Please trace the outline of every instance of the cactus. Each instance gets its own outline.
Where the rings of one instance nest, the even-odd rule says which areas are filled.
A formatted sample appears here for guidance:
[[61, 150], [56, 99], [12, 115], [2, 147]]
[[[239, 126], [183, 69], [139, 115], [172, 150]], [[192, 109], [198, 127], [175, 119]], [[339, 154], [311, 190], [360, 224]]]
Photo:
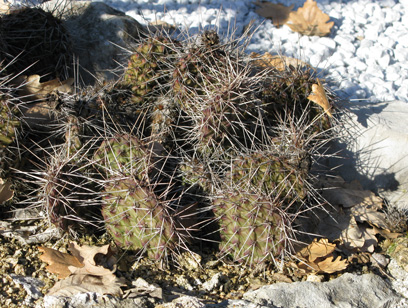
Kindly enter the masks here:
[[251, 68], [237, 56], [238, 50], [231, 50], [231, 46], [218, 44], [219, 38], [213, 33], [205, 32], [201, 37], [201, 45], [194, 45], [181, 55], [179, 60], [176, 64], [173, 74], [173, 89], [174, 97], [183, 115], [190, 120], [191, 127], [187, 127], [185, 139], [191, 143], [195, 150], [210, 157], [215, 153], [222, 153], [233, 148], [250, 147], [254, 140], [256, 133], [254, 129], [259, 111], [256, 99], [251, 97], [250, 92], [256, 90], [257, 77], [251, 76]]
[[146, 101], [148, 97], [152, 97], [157, 89], [163, 89], [163, 85], [167, 82], [166, 70], [169, 66], [171, 62], [171, 56], [175, 53], [174, 49], [178, 44], [177, 42], [169, 38], [162, 36], [157, 37], [150, 37], [140, 43], [128, 61], [128, 65], [123, 78], [123, 85], [129, 86], [133, 93], [132, 99], [134, 103], [140, 103]]
[[216, 218], [219, 224], [221, 239], [219, 245], [220, 253], [222, 257], [230, 256], [235, 261], [252, 266], [264, 261], [273, 260], [273, 258], [286, 252], [290, 235], [289, 222], [284, 212], [280, 208], [279, 199], [273, 199], [265, 195], [257, 193], [253, 193], [239, 189], [231, 189], [218, 196], [214, 197], [212, 201], [213, 210]]
[[156, 142], [144, 142], [138, 138], [129, 134], [119, 134], [113, 137], [103, 140], [101, 144], [94, 154], [93, 158], [103, 175], [105, 179], [109, 179], [119, 176], [133, 176], [140, 180], [149, 181], [153, 181], [163, 173], [163, 166], [165, 159], [164, 154], [164, 150], [160, 144]]
[[114, 181], [105, 187], [104, 204], [102, 211], [108, 232], [111, 234], [118, 246], [143, 253], [147, 252], [148, 256], [157, 260], [164, 260], [169, 256], [177, 253], [182, 249], [186, 249], [186, 242], [191, 241], [192, 237], [190, 228], [195, 224], [194, 211], [194, 203], [182, 206], [180, 198], [168, 197], [165, 193], [159, 196], [154, 192], [154, 188], [145, 182], [130, 178], [127, 178], [119, 181]]
[[43, 154], [45, 157], [34, 162], [33, 170], [25, 173], [25, 176], [31, 178], [31, 185], [35, 185], [38, 187], [28, 195], [32, 207], [40, 207], [47, 218], [49, 223], [57, 226], [65, 230], [84, 224], [93, 224], [97, 222], [92, 217], [98, 212], [98, 200], [93, 177], [87, 167], [87, 160], [85, 156], [69, 156], [65, 147], [58, 147], [50, 150], [42, 149]]
[[21, 7], [23, 8], [13, 10], [8, 14], [2, 15], [0, 19], [0, 35], [2, 43], [0, 49], [0, 58], [3, 59], [8, 73], [20, 74], [22, 72], [27, 75], [37, 74], [46, 76], [49, 80], [66, 76], [67, 70], [71, 65], [72, 59], [71, 41], [67, 32], [65, 29], [61, 20], [53, 16], [52, 12], [47, 12], [38, 7]]
[[298, 198], [303, 199], [307, 196], [307, 187], [306, 182], [310, 167], [310, 158], [307, 153], [301, 156], [295, 156], [293, 157], [280, 155], [276, 153], [264, 151], [261, 151], [245, 155], [241, 155], [233, 159], [230, 165], [230, 169], [227, 174], [228, 182], [237, 187], [254, 191], [259, 191], [267, 195], [271, 195], [280, 196], [283, 200], [287, 198], [294, 200]]
[[329, 118], [322, 108], [309, 101], [308, 97], [312, 91], [312, 85], [317, 83], [317, 79], [313, 71], [310, 69], [288, 67], [286, 70], [265, 78], [262, 94], [262, 106], [265, 111], [266, 115], [272, 126], [278, 125], [280, 122], [285, 121], [289, 118], [294, 122], [302, 121], [309, 134], [316, 133], [320, 133], [330, 129], [331, 123]]

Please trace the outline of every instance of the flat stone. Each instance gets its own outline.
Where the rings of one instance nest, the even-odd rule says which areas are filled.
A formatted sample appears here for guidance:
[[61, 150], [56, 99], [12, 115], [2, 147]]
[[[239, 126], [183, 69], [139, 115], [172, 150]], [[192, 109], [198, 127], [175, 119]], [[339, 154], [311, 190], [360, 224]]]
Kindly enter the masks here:
[[344, 116], [344, 125], [339, 132], [340, 141], [336, 142], [335, 149], [340, 150], [341, 159], [331, 159], [330, 167], [339, 166], [338, 170], [341, 176], [347, 181], [357, 179], [365, 189], [371, 190], [386, 198], [390, 203], [400, 209], [408, 210], [408, 127], [405, 122], [408, 115], [408, 102], [400, 101], [391, 101], [387, 102], [369, 103], [365, 102], [360, 105], [356, 103], [348, 105], [349, 112]]
[[347, 273], [336, 279], [327, 282], [319, 283], [309, 282], [279, 283], [262, 287], [257, 290], [245, 293], [242, 299], [261, 306], [287, 308], [293, 307], [304, 308], [316, 307], [335, 308], [370, 308], [393, 307], [401, 301], [402, 297], [396, 294], [391, 288], [390, 284], [378, 276], [370, 274], [359, 275]]

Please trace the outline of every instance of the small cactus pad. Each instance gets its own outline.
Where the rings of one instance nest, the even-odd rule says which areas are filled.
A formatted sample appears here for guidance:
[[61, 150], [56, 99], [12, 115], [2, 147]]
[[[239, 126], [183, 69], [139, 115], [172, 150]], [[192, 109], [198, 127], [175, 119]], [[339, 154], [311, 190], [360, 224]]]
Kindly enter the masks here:
[[119, 134], [120, 135], [104, 140], [94, 155], [94, 159], [99, 165], [106, 178], [110, 178], [116, 175], [130, 175], [135, 176], [141, 180], [146, 180], [150, 179], [159, 173], [161, 169], [160, 165], [163, 160], [161, 156], [163, 150], [159, 144], [154, 142], [149, 144], [142, 141], [137, 137], [126, 134]]
[[[180, 207], [172, 200], [164, 200], [156, 195], [151, 187], [144, 185], [139, 181], [131, 178], [112, 183], [105, 188], [104, 204], [102, 211], [106, 223], [106, 227], [118, 245], [123, 248], [145, 252], [151, 257], [158, 260], [163, 259], [168, 255], [173, 254], [183, 243], [184, 239], [188, 233], [187, 226], [193, 219], [186, 213], [191, 211], [191, 207]], [[183, 219], [183, 214], [186, 214], [187, 219]]]
[[225, 256], [228, 255], [232, 257], [234, 261], [255, 265], [263, 261], [268, 260], [280, 254], [285, 248], [286, 233], [287, 229], [284, 217], [282, 215], [277, 202], [266, 196], [237, 190], [231, 190], [218, 197], [214, 197], [212, 203], [214, 212], [220, 227], [221, 241], [219, 245], [221, 255]]

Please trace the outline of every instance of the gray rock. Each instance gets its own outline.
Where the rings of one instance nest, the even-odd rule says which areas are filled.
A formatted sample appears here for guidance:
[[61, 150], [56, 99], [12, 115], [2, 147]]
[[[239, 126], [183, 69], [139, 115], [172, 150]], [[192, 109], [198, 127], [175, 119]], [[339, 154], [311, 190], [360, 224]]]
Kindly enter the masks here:
[[303, 308], [317, 307], [334, 308], [367, 308], [394, 307], [402, 300], [401, 296], [396, 294], [392, 289], [389, 283], [384, 280], [380, 277], [373, 274], [356, 275], [354, 274], [347, 273], [335, 279], [328, 282], [318, 283], [309, 282], [279, 283], [262, 287], [257, 290], [248, 292], [244, 294], [243, 299], [252, 303], [262, 306], [273, 308], [277, 307], [284, 308], [296, 307]]
[[255, 304], [245, 300], [229, 300], [225, 301], [221, 302], [223, 303], [215, 304], [208, 304], [204, 307], [207, 308], [271, 308], [268, 306], [266, 306]]
[[43, 9], [50, 11], [62, 19], [66, 28], [72, 39], [73, 48], [75, 57], [79, 63], [79, 79], [86, 84], [90, 84], [94, 83], [96, 79], [100, 81], [108, 79], [113, 79], [117, 76], [113, 70], [117, 70], [120, 75], [120, 65], [125, 65], [127, 59], [126, 50], [136, 40], [140, 37], [140, 33], [146, 30], [135, 20], [124, 13], [114, 9], [102, 2], [59, 0], [53, 0], [42, 4]]
[[408, 115], [408, 103], [401, 101], [392, 101], [376, 103], [365, 103], [360, 105], [353, 103], [343, 118], [344, 126], [339, 132], [340, 136], [340, 141], [336, 143], [336, 149], [342, 150], [340, 154], [344, 159], [339, 160], [333, 158], [330, 162], [331, 167], [341, 165], [338, 170], [343, 178], [347, 181], [358, 179], [364, 189], [371, 190], [386, 198], [390, 203], [400, 209], [408, 210], [408, 127], [405, 122]]
[[14, 282], [18, 284], [23, 286], [23, 287], [27, 293], [27, 297], [26, 297], [24, 302], [28, 305], [35, 301], [43, 296], [42, 292], [40, 290], [44, 285], [44, 283], [40, 280], [35, 278], [22, 276], [12, 274], [10, 275]]
[[395, 290], [405, 298], [399, 303], [399, 304], [394, 307], [397, 308], [401, 308], [408, 307], [408, 273], [399, 266], [396, 260], [392, 259], [391, 260], [387, 268], [389, 272], [393, 279], [391, 280], [391, 284], [394, 290]]
[[82, 293], [75, 295], [71, 297], [65, 297], [45, 296], [42, 305], [36, 307], [41, 308], [85, 308], [89, 307], [98, 308], [151, 308], [155, 306], [153, 302], [149, 298], [145, 297], [141, 297], [129, 299], [120, 299], [116, 297], [106, 295], [102, 296], [96, 293]]

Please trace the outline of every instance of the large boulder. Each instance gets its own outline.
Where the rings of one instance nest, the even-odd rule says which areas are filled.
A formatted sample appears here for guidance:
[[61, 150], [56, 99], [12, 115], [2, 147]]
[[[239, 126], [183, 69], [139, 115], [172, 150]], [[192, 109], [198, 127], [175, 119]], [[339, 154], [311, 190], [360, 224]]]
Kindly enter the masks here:
[[388, 200], [391, 205], [403, 210], [408, 210], [408, 127], [407, 123], [408, 109], [408, 103], [401, 101], [357, 104], [349, 107], [342, 120], [344, 126], [340, 131], [340, 140], [334, 145], [343, 159], [332, 159], [330, 163], [331, 167], [339, 165], [338, 171], [347, 182], [356, 179], [362, 184], [364, 189], [372, 190]]
[[[142, 25], [135, 20], [124, 13], [114, 9], [102, 2], [59, 0], [53, 0], [42, 4], [42, 8], [47, 11], [51, 11], [54, 15], [59, 17], [63, 20], [63, 24], [71, 37], [75, 60], [79, 63], [74, 63], [74, 65], [79, 65], [79, 81], [88, 84], [94, 84], [96, 80], [100, 81], [112, 79], [116, 78], [121, 73], [129, 55], [126, 51], [146, 30]], [[73, 73], [78, 75], [75, 69]]]

